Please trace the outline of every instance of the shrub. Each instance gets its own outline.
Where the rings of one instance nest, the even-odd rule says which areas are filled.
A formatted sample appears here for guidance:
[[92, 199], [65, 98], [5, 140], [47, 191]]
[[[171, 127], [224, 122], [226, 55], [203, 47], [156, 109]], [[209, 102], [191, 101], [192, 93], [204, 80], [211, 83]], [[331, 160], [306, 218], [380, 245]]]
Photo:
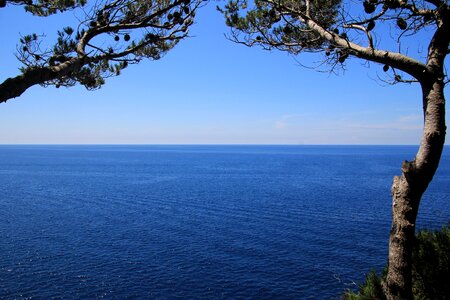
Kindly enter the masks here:
[[[412, 271], [413, 291], [414, 299], [420, 300], [431, 299], [450, 299], [450, 286], [447, 279], [450, 278], [450, 223], [448, 227], [444, 227], [439, 231], [420, 230], [416, 235], [412, 256]], [[386, 271], [379, 277], [373, 269], [366, 277], [365, 282], [359, 286], [358, 292], [350, 291], [346, 291], [342, 298], [346, 300], [362, 300], [385, 299], [382, 287], [382, 280], [385, 280]]]
[[450, 299], [450, 284], [447, 283], [450, 276], [450, 227], [443, 227], [441, 231], [434, 231], [422, 230], [417, 234], [412, 257], [413, 259], [413, 267], [412, 271], [413, 281], [413, 293], [416, 299]]
[[373, 269], [366, 277], [365, 282], [358, 287], [359, 289], [357, 293], [353, 291], [348, 291], [344, 294], [343, 299], [346, 300], [364, 300], [385, 299], [381, 283], [381, 279], [376, 273]]

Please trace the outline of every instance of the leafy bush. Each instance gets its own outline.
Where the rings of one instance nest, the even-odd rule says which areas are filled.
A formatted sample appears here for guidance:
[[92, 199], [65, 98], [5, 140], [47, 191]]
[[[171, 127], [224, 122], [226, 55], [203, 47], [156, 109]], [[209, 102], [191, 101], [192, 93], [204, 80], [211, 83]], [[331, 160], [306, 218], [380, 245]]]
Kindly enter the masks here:
[[356, 293], [352, 291], [348, 291], [344, 294], [343, 299], [348, 300], [363, 300], [386, 299], [383, 292], [381, 279], [373, 269], [366, 277], [365, 282], [361, 285], [359, 285], [359, 291]]
[[421, 231], [417, 234], [413, 252], [413, 268], [412, 272], [413, 280], [413, 293], [416, 299], [450, 299], [450, 285], [448, 281], [450, 277], [450, 227], [443, 227], [441, 231], [431, 231], [425, 230]]
[[[439, 231], [422, 230], [417, 233], [412, 255], [412, 275], [414, 299], [420, 300], [431, 299], [450, 299], [450, 286], [447, 279], [450, 278], [450, 223], [449, 226], [443, 228]], [[348, 300], [362, 300], [385, 299], [382, 288], [382, 281], [386, 276], [386, 271], [379, 277], [373, 269], [366, 277], [365, 282], [359, 286], [358, 292], [348, 291], [344, 294], [343, 299]]]

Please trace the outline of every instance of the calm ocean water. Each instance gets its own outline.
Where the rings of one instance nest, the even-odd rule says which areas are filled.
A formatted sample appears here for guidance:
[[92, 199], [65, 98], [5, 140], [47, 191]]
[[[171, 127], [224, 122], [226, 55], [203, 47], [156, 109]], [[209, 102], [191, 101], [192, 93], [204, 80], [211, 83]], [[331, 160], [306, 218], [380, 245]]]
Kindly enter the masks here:
[[[354, 288], [354, 282], [360, 282], [371, 268], [381, 270], [386, 260], [391, 205], [390, 188], [393, 176], [399, 173], [401, 162], [413, 157], [417, 147], [404, 146], [79, 146], [0, 146], [0, 299], [28, 298], [49, 299], [97, 298], [220, 299], [337, 299], [346, 288]], [[417, 227], [439, 228], [450, 220], [450, 151], [445, 151], [437, 174], [422, 201]]]

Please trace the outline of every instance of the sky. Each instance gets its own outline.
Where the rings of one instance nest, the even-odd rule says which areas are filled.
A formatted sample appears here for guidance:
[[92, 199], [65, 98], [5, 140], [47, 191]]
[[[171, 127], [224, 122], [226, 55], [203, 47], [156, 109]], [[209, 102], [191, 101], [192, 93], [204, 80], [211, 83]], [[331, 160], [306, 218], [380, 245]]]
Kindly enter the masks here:
[[[221, 15], [215, 10], [216, 2], [212, 2], [198, 11], [196, 21], [190, 31], [190, 38], [184, 40], [159, 61], [145, 61], [125, 69], [119, 77], [109, 78], [101, 90], [89, 91], [82, 87], [61, 88], [34, 86], [19, 97], [0, 105], [0, 144], [295, 144], [419, 144], [422, 130], [421, 93], [418, 85], [388, 85], [377, 79], [383, 73], [381, 65], [365, 63], [356, 59], [350, 59], [344, 74], [338, 75], [314, 71], [301, 65], [313, 66], [322, 57], [314, 55], [291, 56], [286, 53], [250, 48], [230, 42], [224, 36], [229, 32]], [[2, 44], [0, 48], [1, 80], [18, 75], [20, 65], [14, 55], [20, 36], [34, 32], [50, 36], [74, 17], [73, 11], [44, 19], [30, 16], [17, 6], [0, 9], [0, 23], [2, 27]]]

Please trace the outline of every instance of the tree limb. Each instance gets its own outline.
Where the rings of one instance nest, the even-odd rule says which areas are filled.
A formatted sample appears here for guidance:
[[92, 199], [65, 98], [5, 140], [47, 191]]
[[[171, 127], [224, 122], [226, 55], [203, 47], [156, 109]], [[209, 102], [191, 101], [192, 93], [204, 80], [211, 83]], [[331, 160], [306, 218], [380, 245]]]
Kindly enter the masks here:
[[48, 81], [53, 80], [74, 70], [79, 68], [84, 64], [90, 62], [79, 58], [72, 58], [72, 59], [57, 66], [52, 66], [30, 69], [21, 75], [11, 78], [6, 79], [3, 83], [0, 84], [0, 104], [12, 98], [18, 97], [30, 87], [37, 84], [43, 84]]
[[350, 41], [341, 37], [336, 33], [330, 31], [322, 27], [319, 23], [305, 15], [305, 14], [299, 11], [280, 4], [274, 0], [264, 0], [269, 3], [270, 3], [276, 7], [279, 7], [298, 17], [300, 22], [301, 22], [331, 43], [342, 49], [348, 50], [350, 54], [362, 58], [366, 60], [383, 64], [387, 64], [393, 67], [403, 71], [409, 74], [418, 80], [419, 80], [425, 77], [429, 71], [426, 65], [412, 58], [397, 52], [389, 52], [391, 51], [373, 49], [369, 47], [364, 47]]

